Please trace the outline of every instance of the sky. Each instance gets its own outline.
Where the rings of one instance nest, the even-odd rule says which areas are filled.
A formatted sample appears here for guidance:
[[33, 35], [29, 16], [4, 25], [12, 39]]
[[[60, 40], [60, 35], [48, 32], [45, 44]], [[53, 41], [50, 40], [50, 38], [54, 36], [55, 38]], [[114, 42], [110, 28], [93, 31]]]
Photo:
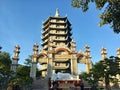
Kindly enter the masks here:
[[[26, 58], [33, 53], [32, 48], [33, 50], [33, 44], [36, 43], [40, 45], [42, 34], [41, 36], [42, 28], [42, 22], [46, 20], [49, 16], [53, 16], [55, 15], [56, 7], [57, 9], [58, 7], [60, 16], [63, 17], [67, 16], [69, 20], [72, 25], [72, 33], [73, 33], [72, 37], [76, 42], [76, 49], [77, 51], [81, 50], [84, 52], [85, 45], [89, 45], [90, 47], [92, 59], [91, 59], [94, 64], [100, 60], [101, 60], [101, 55], [100, 51], [102, 47], [106, 48], [108, 53], [107, 55], [108, 57], [112, 55], [116, 57], [116, 51], [120, 46], [120, 35], [113, 32], [109, 25], [105, 25], [101, 27], [97, 26], [100, 20], [98, 17], [98, 13], [99, 15], [103, 10], [102, 11], [96, 10], [95, 6], [94, 4], [90, 4], [90, 8], [87, 12], [83, 13], [80, 8], [73, 8], [71, 5], [71, 0], [0, 0], [0, 46], [2, 46], [2, 50], [0, 51], [5, 51], [10, 53], [12, 59], [13, 55], [14, 46], [17, 45], [21, 46], [20, 53], [19, 58], [20, 58], [19, 62], [20, 64], [24, 64]], [[86, 66], [82, 64], [78, 64], [79, 70], [79, 72], [84, 71]], [[39, 49], [43, 47], [39, 46]]]

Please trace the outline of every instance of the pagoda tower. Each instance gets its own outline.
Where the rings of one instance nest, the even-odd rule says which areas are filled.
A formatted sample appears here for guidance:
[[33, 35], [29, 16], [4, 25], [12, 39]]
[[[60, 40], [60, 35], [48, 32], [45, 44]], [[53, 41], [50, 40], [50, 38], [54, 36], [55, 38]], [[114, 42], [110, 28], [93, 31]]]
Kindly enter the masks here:
[[[54, 55], [55, 52], [51, 53], [53, 50], [54, 52], [56, 48], [59, 48], [63, 46], [64, 47], [70, 49], [71, 44], [69, 43], [72, 41], [71, 36], [72, 35], [71, 32], [71, 25], [67, 18], [68, 17], [60, 17], [59, 12], [59, 11], [57, 8], [56, 11], [55, 16], [51, 16], [46, 20], [43, 22], [43, 30], [42, 35], [43, 35], [42, 39], [43, 43], [40, 44], [43, 46], [43, 50], [47, 52], [48, 57], [52, 59], [50, 59], [49, 58], [48, 63], [41, 63], [45, 69], [46, 66], [46, 70], [44, 70], [42, 71], [42, 75], [51, 74], [47, 76], [51, 76], [53, 73], [62, 72], [66, 72], [70, 73], [70, 66], [68, 67], [65, 65], [69, 63], [70, 65], [70, 62], [67, 62], [70, 60], [56, 60], [58, 59], [54, 57], [55, 53]], [[60, 51], [59, 53], [61, 53]]]
[[[43, 48], [41, 48], [39, 52], [38, 47], [38, 46], [36, 43], [33, 48], [32, 62], [30, 75], [32, 78], [36, 78], [36, 73], [37, 63], [41, 64], [41, 68], [39, 69], [42, 75], [42, 77], [51, 77], [52, 75], [52, 74], [60, 72], [65, 73], [69, 73], [73, 75], [78, 75], [78, 63], [83, 63], [87, 65], [87, 69], [88, 73], [90, 68], [91, 70], [91, 66], [92, 64], [90, 60], [91, 59], [90, 54], [89, 46], [85, 54], [80, 52], [77, 53], [76, 50], [76, 42], [73, 40], [71, 38], [72, 33], [71, 32], [71, 25], [67, 17], [61, 17], [59, 14], [58, 8], [57, 10], [56, 8], [55, 16], [50, 16], [43, 22], [43, 26], [42, 39], [41, 37], [42, 41], [41, 46], [43, 46]], [[89, 55], [89, 59], [88, 57]]]
[[42, 35], [43, 35], [42, 39], [43, 43], [40, 45], [42, 45], [44, 50], [47, 51], [48, 51], [49, 46], [49, 42], [50, 40], [54, 42], [52, 44], [54, 48], [55, 48], [60, 45], [67, 45], [68, 48], [70, 48], [70, 43], [72, 39], [71, 38], [71, 34], [72, 36], [71, 31], [71, 25], [67, 18], [68, 17], [60, 17], [58, 9], [56, 9], [56, 11], [55, 16], [52, 17], [51, 15], [47, 20], [43, 22], [43, 30]]

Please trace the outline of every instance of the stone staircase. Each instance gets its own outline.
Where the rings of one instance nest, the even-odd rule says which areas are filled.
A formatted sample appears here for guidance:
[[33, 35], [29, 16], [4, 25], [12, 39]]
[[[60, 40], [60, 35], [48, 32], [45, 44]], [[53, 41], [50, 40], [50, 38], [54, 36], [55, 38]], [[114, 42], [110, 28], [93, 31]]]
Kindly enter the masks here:
[[38, 79], [34, 80], [32, 86], [32, 90], [48, 90], [48, 79], [44, 78], [46, 79]]

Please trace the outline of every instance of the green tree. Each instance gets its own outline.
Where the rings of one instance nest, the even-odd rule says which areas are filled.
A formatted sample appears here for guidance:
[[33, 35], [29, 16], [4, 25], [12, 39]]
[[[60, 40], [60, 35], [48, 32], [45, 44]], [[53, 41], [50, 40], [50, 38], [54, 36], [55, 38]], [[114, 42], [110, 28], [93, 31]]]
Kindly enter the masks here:
[[[88, 81], [88, 83], [92, 84], [93, 83], [97, 83], [99, 81], [104, 80], [105, 82], [105, 86], [106, 90], [109, 90], [109, 85], [110, 81], [114, 79], [115, 78], [111, 76], [117, 76], [115, 75], [120, 74], [119, 66], [120, 58], [112, 56], [108, 58], [107, 58], [104, 60], [97, 62], [90, 71], [90, 73], [85, 73], [82, 75], [81, 75], [84, 80]], [[92, 76], [93, 79], [91, 79]], [[95, 86], [97, 86], [96, 84]]]
[[10, 69], [11, 61], [9, 53], [5, 52], [1, 52], [0, 55], [0, 69], [2, 74], [8, 73], [6, 72], [11, 70]]
[[97, 90], [98, 83], [97, 85], [98, 82], [98, 78], [96, 76], [95, 78], [95, 74], [94, 76], [92, 72], [89, 73], [83, 72], [79, 75], [79, 78], [86, 81], [92, 86], [93, 86], [94, 90]]
[[82, 11], [85, 12], [89, 9], [89, 3], [95, 3], [97, 9], [100, 10], [104, 9], [104, 12], [101, 14], [99, 14], [99, 17], [101, 20], [99, 24], [99, 26], [106, 25], [104, 24], [109, 24], [112, 29], [113, 27], [113, 31], [116, 33], [120, 33], [120, 15], [119, 17], [120, 13], [120, 0], [72, 0], [72, 6], [78, 8], [82, 8]]
[[9, 81], [8, 85], [11, 86], [18, 86], [26, 89], [31, 87], [29, 86], [31, 85], [33, 80], [32, 81], [32, 77], [31, 79], [29, 73], [30, 75], [30, 67], [28, 66], [19, 65], [18, 67], [16, 76], [13, 76]]
[[109, 85], [110, 81], [111, 81], [115, 78], [111, 76], [117, 76], [115, 75], [120, 74], [119, 66], [120, 58], [112, 56], [108, 58], [107, 58], [103, 61], [99, 62], [103, 64], [103, 69], [102, 67], [103, 72], [102, 70], [103, 74], [102, 72], [101, 77], [103, 77], [105, 80], [105, 86], [106, 90], [109, 90]]
[[18, 66], [17, 75], [22, 76], [28, 76], [28, 78], [30, 74], [30, 70], [29, 66], [18, 65], [20, 66]]
[[32, 55], [29, 55], [27, 59], [26, 57], [24, 64], [28, 66], [31, 66], [32, 60]]
[[6, 86], [8, 81], [11, 76], [12, 72], [10, 71], [11, 61], [9, 53], [5, 52], [1, 52], [0, 55], [0, 83], [3, 84], [1, 87], [5, 87]]

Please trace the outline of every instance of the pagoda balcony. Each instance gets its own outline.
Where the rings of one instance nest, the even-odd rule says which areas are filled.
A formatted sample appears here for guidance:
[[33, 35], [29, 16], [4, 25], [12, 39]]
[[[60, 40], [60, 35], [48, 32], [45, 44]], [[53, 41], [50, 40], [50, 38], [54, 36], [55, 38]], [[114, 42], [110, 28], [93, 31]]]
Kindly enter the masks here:
[[55, 35], [67, 35], [67, 32], [63, 33], [57, 33], [51, 32], [48, 34]]
[[40, 38], [43, 40], [47, 39], [49, 34], [47, 34], [43, 37]]
[[54, 27], [50, 26], [49, 28], [54, 29], [59, 29], [61, 30], [64, 29], [62, 30], [67, 29], [67, 26], [63, 27]]
[[43, 64], [47, 64], [47, 58], [43, 58], [41, 59], [42, 58], [38, 59], [38, 63]]
[[48, 23], [41, 28], [44, 30], [49, 27], [50, 24]]
[[53, 66], [53, 69], [68, 69], [70, 65], [68, 63], [67, 67], [65, 63], [63, 66], [63, 64], [59, 66]]
[[42, 43], [40, 44], [43, 46], [48, 43], [48, 40], [46, 40]]
[[61, 19], [63, 20], [53, 20], [55, 21], [51, 20], [50, 21], [51, 23], [55, 23], [62, 24], [69, 24], [69, 26], [71, 26], [70, 22], [66, 19]]
[[51, 19], [50, 23], [57, 24], [64, 24], [62, 25], [66, 24], [66, 21], [52, 21]]
[[47, 29], [45, 29], [42, 33], [42, 35], [44, 35], [48, 33], [49, 29], [48, 27]]
[[49, 22], [50, 18], [49, 16], [48, 19], [43, 22], [43, 25], [45, 25]]
[[54, 41], [67, 41], [68, 39], [68, 37], [64, 38], [65, 39], [61, 38], [54, 39]]
[[54, 39], [54, 41], [63, 42], [68, 41], [65, 39]]

